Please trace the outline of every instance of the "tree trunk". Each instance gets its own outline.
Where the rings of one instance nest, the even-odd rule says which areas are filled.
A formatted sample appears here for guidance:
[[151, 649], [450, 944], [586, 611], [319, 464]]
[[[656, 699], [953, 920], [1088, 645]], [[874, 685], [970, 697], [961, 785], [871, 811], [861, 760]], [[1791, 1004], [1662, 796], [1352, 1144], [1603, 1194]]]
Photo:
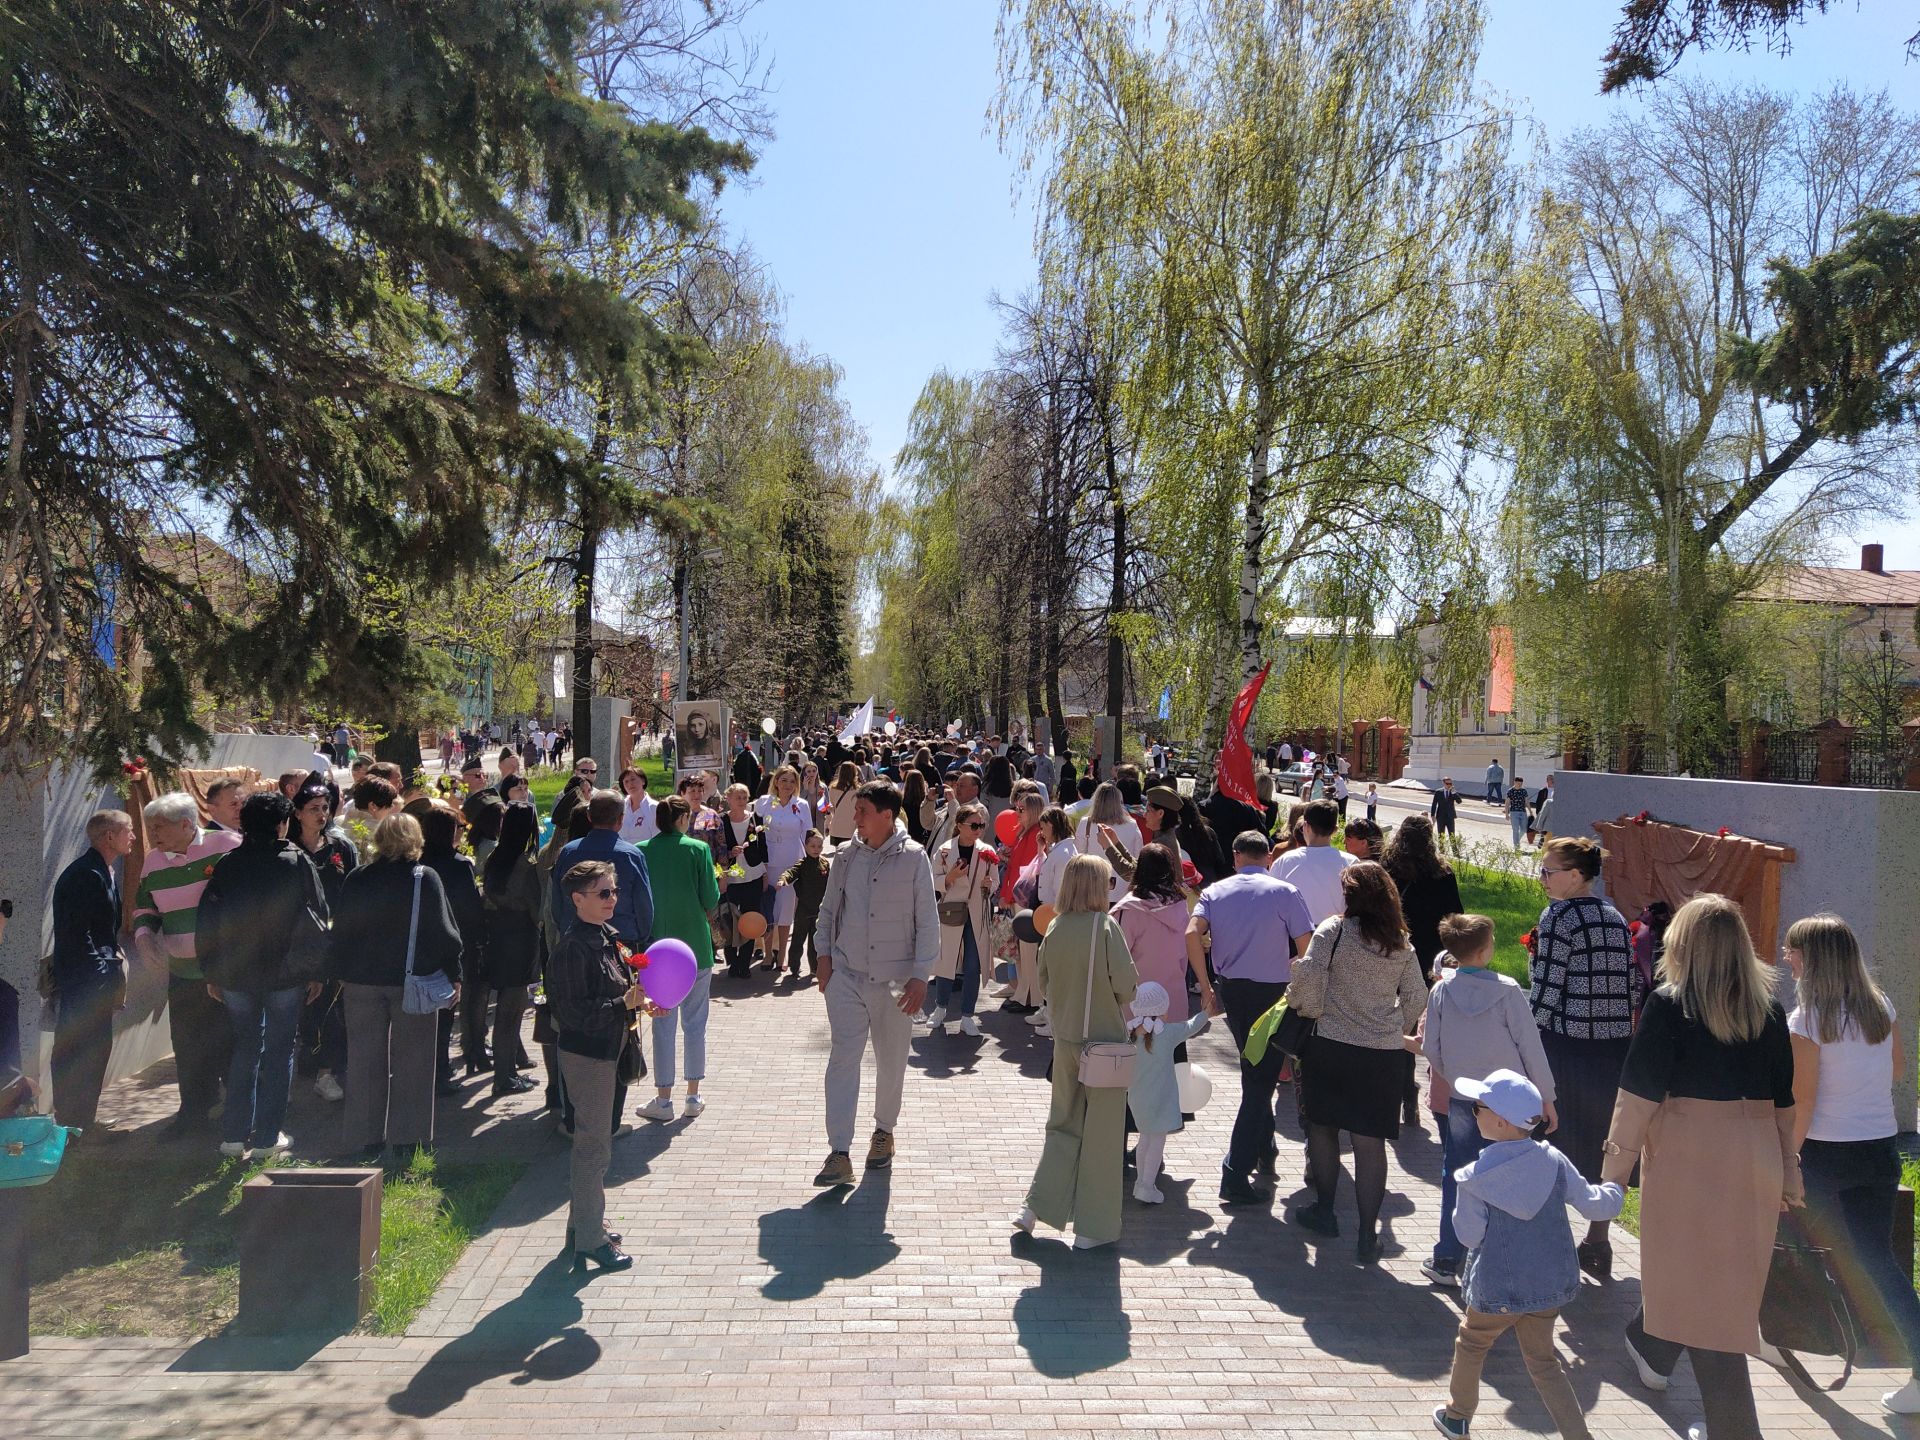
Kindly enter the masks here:
[[1126, 608], [1126, 588], [1125, 579], [1127, 559], [1126, 508], [1111, 439], [1105, 446], [1112, 515], [1112, 566], [1110, 592], [1108, 598], [1106, 675], [1110, 752], [1105, 756], [1110, 777], [1112, 767], [1122, 762], [1122, 733], [1125, 693], [1125, 659], [1123, 639], [1117, 623]]
[[[574, 584], [571, 702], [574, 758], [595, 754], [592, 719], [594, 642], [592, 624], [598, 553], [604, 530], [598, 498], [586, 487], [592, 482], [584, 480], [577, 496], [580, 537], [573, 564]], [[596, 473], [609, 456], [614, 418], [610, 402], [604, 396], [597, 405], [590, 454]]]
[[1258, 413], [1250, 456], [1249, 480], [1243, 519], [1241, 577], [1238, 592], [1238, 644], [1241, 682], [1245, 683], [1262, 669], [1263, 632], [1260, 597], [1264, 566], [1264, 551], [1269, 529], [1267, 507], [1270, 497], [1270, 457], [1273, 423], [1262, 407]]
[[419, 722], [417, 718], [396, 718], [385, 721], [383, 737], [375, 742], [374, 752], [375, 760], [397, 764], [405, 779], [409, 779], [424, 766], [422, 752], [419, 742]]

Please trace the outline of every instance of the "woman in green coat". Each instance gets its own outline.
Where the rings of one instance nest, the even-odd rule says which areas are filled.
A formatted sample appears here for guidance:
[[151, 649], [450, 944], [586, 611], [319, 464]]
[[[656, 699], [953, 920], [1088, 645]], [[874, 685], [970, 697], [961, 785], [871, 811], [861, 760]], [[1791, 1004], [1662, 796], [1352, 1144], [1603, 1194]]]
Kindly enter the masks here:
[[1075, 1248], [1088, 1249], [1115, 1242], [1120, 1236], [1127, 1091], [1123, 1088], [1088, 1088], [1078, 1078], [1082, 1043], [1127, 1041], [1129, 1034], [1128, 1007], [1137, 989], [1137, 973], [1123, 932], [1106, 914], [1113, 871], [1103, 858], [1079, 855], [1066, 866], [1057, 899], [1058, 914], [1038, 950], [1038, 975], [1053, 1031], [1052, 1098], [1043, 1152], [1024, 1207], [1014, 1225], [1030, 1233], [1038, 1220], [1058, 1228], [1073, 1227]]
[[646, 1119], [665, 1122], [674, 1118], [672, 1091], [676, 1076], [676, 1016], [686, 1044], [686, 1115], [693, 1118], [705, 1108], [698, 1087], [705, 1074], [705, 1046], [713, 961], [711, 918], [720, 901], [713, 854], [705, 843], [684, 834], [692, 809], [685, 798], [675, 794], [658, 803], [659, 833], [639, 847], [645, 857], [654, 905], [652, 939], [676, 938], [689, 945], [697, 960], [698, 972], [694, 987], [675, 1009], [652, 1020], [656, 1099], [638, 1112]]

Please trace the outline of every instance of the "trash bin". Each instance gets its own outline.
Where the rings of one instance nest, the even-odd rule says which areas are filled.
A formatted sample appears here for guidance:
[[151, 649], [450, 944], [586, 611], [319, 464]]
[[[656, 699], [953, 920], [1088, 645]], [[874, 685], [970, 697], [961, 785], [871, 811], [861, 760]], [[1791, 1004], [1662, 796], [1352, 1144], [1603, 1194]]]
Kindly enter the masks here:
[[239, 1308], [234, 1329], [253, 1334], [343, 1333], [355, 1327], [371, 1307], [383, 1188], [380, 1169], [271, 1168], [242, 1185]]

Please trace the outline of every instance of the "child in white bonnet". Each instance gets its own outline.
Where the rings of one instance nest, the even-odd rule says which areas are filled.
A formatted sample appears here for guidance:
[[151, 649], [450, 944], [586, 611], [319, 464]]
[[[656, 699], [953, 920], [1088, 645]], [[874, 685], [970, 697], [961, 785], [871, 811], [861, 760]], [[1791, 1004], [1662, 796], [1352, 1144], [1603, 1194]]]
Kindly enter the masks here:
[[1157, 982], [1141, 982], [1130, 1007], [1130, 1032], [1137, 1051], [1132, 1082], [1128, 1089], [1128, 1104], [1139, 1132], [1137, 1140], [1135, 1198], [1146, 1203], [1159, 1203], [1165, 1198], [1155, 1183], [1161, 1167], [1167, 1135], [1183, 1126], [1175, 1063], [1176, 1047], [1207, 1030], [1209, 1021], [1204, 1012], [1179, 1023], [1164, 1020], [1170, 1001], [1167, 990]]

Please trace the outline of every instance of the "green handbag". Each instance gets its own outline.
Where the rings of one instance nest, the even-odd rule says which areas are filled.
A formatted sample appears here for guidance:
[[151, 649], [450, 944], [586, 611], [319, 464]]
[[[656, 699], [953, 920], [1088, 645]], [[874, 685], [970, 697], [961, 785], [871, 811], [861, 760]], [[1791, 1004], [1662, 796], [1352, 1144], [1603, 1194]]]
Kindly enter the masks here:
[[59, 1169], [71, 1132], [47, 1116], [32, 1115], [0, 1120], [0, 1188], [15, 1188], [43, 1184], [52, 1179]]

